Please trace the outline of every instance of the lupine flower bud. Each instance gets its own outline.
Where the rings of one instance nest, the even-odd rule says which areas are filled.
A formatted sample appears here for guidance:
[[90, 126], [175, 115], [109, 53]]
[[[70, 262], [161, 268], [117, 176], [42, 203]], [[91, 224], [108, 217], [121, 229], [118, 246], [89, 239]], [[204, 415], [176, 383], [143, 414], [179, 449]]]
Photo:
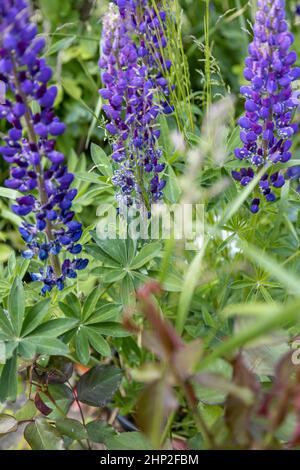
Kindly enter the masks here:
[[[245, 108], [245, 115], [239, 120], [239, 124], [242, 129], [240, 136], [244, 147], [235, 149], [235, 156], [252, 164], [252, 168], [233, 172], [231, 176], [243, 186], [247, 186], [262, 167], [268, 163], [271, 167], [262, 178], [259, 184], [259, 191], [269, 203], [277, 200], [276, 191], [286, 183], [282, 172], [272, 170], [272, 165], [289, 161], [292, 155], [290, 151], [293, 136], [298, 130], [298, 125], [292, 122], [294, 111], [299, 106], [298, 91], [293, 90], [292, 82], [300, 78], [300, 68], [293, 66], [297, 58], [296, 52], [290, 50], [294, 39], [288, 28], [285, 18], [285, 0], [258, 0], [258, 9], [254, 26], [254, 40], [249, 46], [249, 55], [245, 62], [244, 78], [250, 82], [250, 86], [241, 86], [241, 93], [246, 97]], [[256, 196], [251, 205], [251, 211], [257, 214], [261, 199]]]
[[146, 206], [161, 199], [165, 182], [159, 178], [164, 169], [164, 164], [159, 162], [163, 153], [157, 144], [160, 133], [157, 127], [157, 117], [163, 113], [170, 114], [174, 111], [167, 100], [170, 92], [168, 82], [164, 76], [164, 72], [171, 67], [171, 63], [163, 57], [162, 52], [166, 46], [165, 25], [166, 14], [162, 11], [158, 14], [151, 6], [149, 1], [115, 0], [116, 5], [111, 4], [109, 10], [104, 19], [102, 42], [102, 51], [99, 64], [102, 71], [102, 80], [104, 87], [99, 93], [109, 102], [103, 108], [109, 121], [105, 127], [112, 137], [112, 160], [119, 165], [111, 181], [118, 187], [117, 198], [121, 204], [129, 206], [134, 202]]
[[44, 38], [37, 38], [37, 26], [30, 21], [28, 3], [24, 0], [1, 0], [0, 7], [0, 79], [6, 86], [7, 98], [0, 106], [0, 118], [7, 121], [9, 130], [0, 151], [3, 157], [10, 165], [10, 177], [5, 183], [8, 188], [16, 189], [23, 194], [12, 207], [13, 211], [21, 217], [30, 216], [19, 229], [22, 237], [28, 248], [22, 255], [28, 259], [36, 257], [46, 265], [40, 272], [32, 275], [32, 279], [44, 282], [43, 293], [51, 290], [55, 285], [61, 290], [64, 286], [65, 277], [76, 277], [76, 271], [86, 265], [86, 260], [66, 260], [61, 268], [57, 255], [62, 251], [79, 254], [82, 249], [78, 243], [82, 233], [81, 224], [73, 221], [74, 214], [71, 210], [72, 202], [76, 195], [76, 189], [70, 189], [74, 177], [67, 169], [64, 163], [64, 156], [55, 149], [55, 137], [64, 133], [66, 127], [55, 115], [53, 106], [57, 93], [57, 87], [47, 85], [52, 76], [52, 71], [40, 55], [45, 45]]

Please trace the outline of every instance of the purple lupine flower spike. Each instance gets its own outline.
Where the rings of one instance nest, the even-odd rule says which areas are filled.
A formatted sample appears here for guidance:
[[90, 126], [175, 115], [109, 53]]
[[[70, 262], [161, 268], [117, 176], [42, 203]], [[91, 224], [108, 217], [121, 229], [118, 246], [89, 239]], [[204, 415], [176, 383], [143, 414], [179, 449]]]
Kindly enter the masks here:
[[[298, 131], [298, 125], [292, 122], [294, 112], [299, 105], [298, 92], [293, 89], [293, 81], [300, 78], [300, 68], [293, 66], [297, 59], [296, 53], [290, 50], [294, 40], [293, 35], [288, 31], [288, 27], [285, 17], [285, 0], [258, 0], [258, 9], [254, 26], [254, 40], [249, 46], [249, 55], [245, 62], [244, 77], [251, 85], [241, 87], [241, 93], [246, 97], [245, 108], [245, 115], [239, 119], [239, 124], [242, 129], [240, 136], [244, 147], [235, 149], [235, 156], [239, 159], [251, 163], [251, 167], [232, 172], [232, 176], [243, 186], [247, 186], [262, 167], [267, 164], [285, 163], [291, 159], [292, 136]], [[276, 200], [276, 191], [285, 184], [285, 177], [281, 171], [274, 171], [271, 167], [262, 178], [251, 205], [251, 211], [256, 214], [259, 210], [261, 199], [260, 192], [269, 203]]]
[[76, 277], [76, 269], [83, 269], [88, 261], [78, 259], [66, 260], [60, 265], [58, 254], [63, 251], [76, 255], [82, 250], [79, 242], [82, 232], [81, 224], [73, 220], [74, 214], [71, 210], [73, 200], [78, 192], [70, 187], [74, 177], [67, 169], [64, 163], [64, 156], [55, 149], [55, 137], [64, 133], [65, 125], [56, 117], [53, 106], [57, 93], [57, 87], [47, 85], [52, 77], [52, 71], [40, 55], [45, 45], [45, 40], [37, 36], [37, 26], [30, 21], [29, 7], [25, 0], [1, 0], [0, 7], [0, 79], [6, 86], [6, 99], [0, 106], [0, 119], [5, 119], [9, 126], [8, 134], [0, 148], [0, 152], [10, 165], [10, 177], [5, 183], [7, 187], [15, 189], [22, 193], [12, 208], [15, 213], [22, 217], [30, 216], [19, 229], [28, 249], [22, 255], [29, 260], [35, 256], [45, 263], [45, 267], [38, 273], [32, 274], [32, 280], [44, 282], [43, 293], [50, 291], [55, 285], [59, 290], [63, 289], [66, 277]]
[[166, 166], [160, 162], [162, 152], [158, 145], [158, 140], [160, 132], [157, 126], [157, 115], [164, 113], [168, 114], [174, 112], [168, 101], [170, 91], [168, 82], [164, 76], [164, 72], [171, 67], [171, 62], [163, 57], [162, 52], [166, 46], [165, 27], [166, 14], [162, 11], [158, 14], [151, 6], [149, 1], [115, 0], [116, 5], [111, 4], [109, 10], [104, 19], [102, 42], [102, 52], [99, 64], [102, 71], [102, 80], [105, 87], [100, 92], [103, 98], [109, 101], [103, 107], [109, 121], [106, 128], [111, 136], [113, 153], [112, 160], [119, 165], [112, 180], [118, 189], [117, 198], [120, 204], [129, 206], [135, 203], [148, 207], [162, 198], [162, 191], [166, 183], [160, 176]]

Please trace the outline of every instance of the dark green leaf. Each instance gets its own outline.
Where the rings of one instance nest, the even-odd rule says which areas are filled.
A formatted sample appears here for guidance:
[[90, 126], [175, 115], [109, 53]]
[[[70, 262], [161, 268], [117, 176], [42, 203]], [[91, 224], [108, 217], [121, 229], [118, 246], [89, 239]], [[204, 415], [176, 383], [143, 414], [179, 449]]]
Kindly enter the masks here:
[[122, 371], [114, 366], [108, 365], [99, 365], [92, 368], [80, 378], [77, 388], [78, 397], [81, 402], [93, 406], [98, 407], [103, 406], [109, 402], [121, 384], [122, 376]]

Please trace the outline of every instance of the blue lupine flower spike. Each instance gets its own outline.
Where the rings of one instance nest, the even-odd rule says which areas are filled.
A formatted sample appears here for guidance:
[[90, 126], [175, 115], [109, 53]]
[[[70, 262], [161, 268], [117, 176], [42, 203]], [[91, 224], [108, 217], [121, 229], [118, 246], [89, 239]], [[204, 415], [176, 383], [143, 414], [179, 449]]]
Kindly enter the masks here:
[[47, 85], [52, 77], [52, 70], [40, 55], [45, 45], [45, 40], [37, 36], [37, 26], [30, 21], [29, 5], [23, 0], [1, 0], [0, 7], [0, 80], [5, 84], [7, 95], [5, 102], [0, 105], [0, 119], [5, 119], [9, 127], [8, 133], [0, 150], [3, 157], [10, 165], [10, 178], [5, 181], [6, 187], [18, 190], [22, 194], [11, 208], [17, 215], [24, 217], [28, 216], [19, 230], [23, 239], [27, 245], [27, 250], [23, 252], [24, 257], [30, 259], [36, 256], [45, 264], [39, 273], [32, 274], [33, 280], [44, 282], [43, 293], [51, 291], [54, 286], [61, 290], [67, 277], [76, 277], [76, 269], [83, 269], [88, 261], [75, 259], [65, 261], [61, 267], [58, 254], [62, 251], [75, 255], [80, 253], [82, 246], [78, 243], [82, 233], [82, 227], [80, 223], [73, 220], [75, 214], [71, 210], [73, 200], [78, 192], [71, 187], [74, 177], [67, 169], [64, 163], [64, 155], [55, 149], [56, 137], [64, 133], [65, 125], [56, 117], [53, 106], [57, 93], [57, 87]]
[[101, 56], [99, 64], [102, 71], [102, 80], [104, 88], [100, 90], [102, 97], [109, 101], [103, 107], [109, 121], [106, 126], [112, 141], [112, 160], [119, 165], [113, 176], [113, 182], [118, 189], [117, 196], [120, 205], [130, 206], [134, 203], [149, 208], [151, 203], [159, 201], [163, 195], [162, 191], [166, 183], [160, 176], [166, 166], [160, 162], [163, 153], [158, 144], [160, 133], [157, 123], [158, 116], [163, 113], [170, 114], [173, 110], [168, 101], [170, 90], [168, 82], [163, 73], [171, 67], [171, 62], [163, 57], [162, 52], [166, 46], [165, 27], [166, 14], [162, 10], [158, 13], [150, 6], [148, 1], [117, 0], [114, 4], [110, 4], [109, 10], [104, 19]]
[[241, 93], [246, 97], [245, 108], [245, 115], [239, 120], [239, 124], [242, 129], [240, 136], [244, 147], [235, 149], [235, 156], [242, 161], [247, 161], [251, 166], [232, 172], [232, 177], [246, 187], [265, 164], [269, 163], [270, 167], [261, 179], [255, 191], [255, 196], [251, 204], [251, 211], [256, 214], [259, 210], [262, 196], [267, 202], [274, 202], [277, 198], [276, 192], [285, 184], [285, 176], [282, 171], [274, 170], [272, 166], [278, 163], [284, 163], [290, 160], [292, 155], [290, 151], [293, 136], [298, 130], [298, 125], [292, 122], [294, 113], [299, 104], [299, 91], [293, 90], [293, 82], [300, 78], [300, 68], [293, 66], [297, 59], [297, 54], [290, 50], [294, 40], [293, 35], [288, 31], [288, 27], [285, 17], [285, 0], [258, 0], [258, 9], [254, 26], [254, 38], [249, 47], [249, 55], [245, 62], [244, 78], [250, 82], [250, 86], [241, 86]]

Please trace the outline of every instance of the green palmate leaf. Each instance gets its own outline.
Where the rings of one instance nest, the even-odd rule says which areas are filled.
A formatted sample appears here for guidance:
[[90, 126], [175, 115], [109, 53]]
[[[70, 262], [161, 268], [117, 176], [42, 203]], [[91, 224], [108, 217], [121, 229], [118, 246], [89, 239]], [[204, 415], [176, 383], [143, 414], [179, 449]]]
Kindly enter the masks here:
[[86, 365], [88, 362], [90, 357], [89, 344], [89, 340], [87, 332], [85, 331], [85, 327], [79, 327], [77, 331], [75, 337], [75, 344], [77, 356], [81, 363]]
[[35, 347], [37, 352], [41, 354], [54, 355], [67, 355], [69, 351], [68, 347], [61, 341], [55, 338], [51, 338], [45, 335], [43, 336], [31, 336], [27, 337], [27, 341]]
[[161, 250], [161, 244], [159, 243], [153, 243], [146, 245], [142, 248], [138, 254], [133, 260], [130, 266], [131, 269], [138, 269], [145, 265], [146, 264], [152, 259], [159, 255], [159, 254]]
[[15, 350], [12, 357], [7, 361], [2, 370], [0, 381], [0, 403], [8, 399], [15, 401], [17, 394], [17, 354]]
[[30, 260], [22, 259], [18, 262], [18, 263], [15, 271], [16, 275], [20, 277], [20, 279], [23, 279], [28, 269], [30, 262]]
[[77, 317], [80, 318], [81, 314], [81, 306], [77, 296], [73, 293], [71, 293], [65, 298], [65, 302], [73, 312], [73, 317]]
[[113, 320], [118, 319], [120, 313], [122, 308], [122, 306], [116, 304], [110, 303], [103, 305], [96, 310], [89, 318], [85, 323], [86, 324], [92, 324], [100, 322], [104, 322], [108, 320]]
[[103, 262], [106, 267], [110, 267], [117, 268], [120, 266], [120, 263], [114, 260], [104, 252], [96, 245], [91, 244], [91, 245], [85, 247], [85, 249], [95, 260]]
[[1, 307], [0, 308], [0, 331], [2, 330], [3, 333], [9, 337], [13, 336], [13, 329], [11, 324], [8, 318], [5, 314]]
[[105, 176], [110, 177], [112, 177], [113, 173], [113, 171], [111, 161], [109, 157], [107, 156], [102, 148], [95, 144], [91, 144], [91, 153], [92, 159], [97, 168], [99, 172]]
[[64, 419], [58, 419], [55, 423], [56, 427], [60, 434], [70, 437], [71, 439], [79, 441], [87, 438], [87, 432], [82, 424], [78, 421], [74, 419], [66, 418]]
[[77, 317], [77, 312], [68, 305], [67, 304], [63, 302], [59, 302], [59, 306], [62, 311], [67, 317], [72, 318]]
[[103, 283], [109, 284], [114, 282], [121, 281], [126, 276], [127, 272], [123, 269], [102, 268], [97, 268], [91, 272], [94, 272], [92, 273], [101, 275]]
[[87, 424], [86, 428], [88, 433], [89, 440], [93, 442], [100, 443], [104, 443], [110, 439], [115, 435], [115, 431], [113, 427], [109, 426], [105, 421], [97, 420], [96, 420]]
[[257, 282], [253, 280], [252, 281], [242, 280], [238, 280], [240, 281], [236, 281], [231, 284], [231, 288], [234, 289], [240, 289], [254, 287], [257, 283]]
[[82, 312], [82, 316], [83, 320], [87, 320], [93, 313], [95, 309], [99, 296], [99, 292], [97, 288], [94, 288], [87, 298], [84, 304]]
[[63, 441], [56, 429], [45, 420], [38, 420], [34, 422], [27, 425], [24, 432], [24, 436], [26, 440], [30, 446], [32, 450], [63, 450], [64, 448]]
[[127, 263], [127, 254], [126, 241], [119, 239], [106, 239], [102, 240], [96, 237], [93, 232], [93, 236], [97, 245], [105, 254], [118, 263], [122, 266], [125, 266]]
[[108, 450], [151, 450], [152, 448], [148, 440], [142, 433], [138, 432], [125, 432], [118, 435], [108, 439], [105, 442], [106, 446]]
[[122, 280], [120, 284], [120, 296], [123, 306], [134, 306], [136, 300], [134, 283], [131, 275], [126, 275]]
[[107, 336], [118, 337], [125, 337], [130, 336], [129, 332], [125, 330], [122, 324], [117, 322], [100, 322], [102, 323], [98, 323], [91, 325], [93, 326], [93, 330], [98, 332], [99, 334]]
[[300, 286], [299, 279], [298, 275], [291, 273], [284, 268], [275, 260], [267, 254], [258, 248], [242, 242], [242, 245], [245, 255], [256, 263], [270, 273], [270, 275], [278, 280], [291, 294], [295, 294], [300, 295]]
[[111, 352], [109, 344], [105, 340], [102, 335], [98, 332], [96, 328], [90, 327], [84, 327], [88, 337], [88, 339], [93, 348], [100, 354], [105, 357], [107, 357], [111, 356]]
[[10, 287], [11, 287], [9, 282], [2, 280], [0, 282], [0, 300], [1, 300], [7, 297], [10, 291]]
[[33, 359], [37, 351], [37, 346], [28, 339], [24, 338], [19, 344], [18, 351], [19, 355], [23, 358], [27, 360], [29, 360]]
[[41, 324], [48, 312], [50, 304], [50, 299], [46, 299], [31, 307], [26, 314], [24, 322], [22, 328], [22, 336], [26, 336], [27, 335], [37, 328], [37, 326]]
[[[4, 341], [3, 345], [2, 343], [1, 346], [1, 361], [5, 364], [7, 359], [11, 359], [12, 358], [15, 351], [17, 350], [18, 346], [19, 343], [17, 342], [13, 339], [11, 341], [7, 341], [6, 338], [0, 339]], [[1, 338], [1, 334], [0, 336]]]
[[70, 330], [74, 328], [78, 323], [76, 319], [64, 318], [56, 318], [58, 319], [51, 320], [44, 323], [35, 329], [33, 333], [29, 336], [31, 337], [36, 336], [40, 336], [57, 337]]
[[17, 430], [18, 423], [16, 419], [12, 416], [7, 414], [0, 414], [0, 436], [1, 436], [5, 434], [13, 432]]
[[122, 371], [114, 366], [108, 365], [100, 365], [91, 369], [81, 377], [78, 383], [77, 390], [78, 397], [81, 402], [91, 406], [100, 407], [98, 406], [103, 406], [109, 402], [121, 384], [122, 376]]
[[13, 327], [16, 334], [19, 335], [21, 331], [24, 318], [25, 310], [25, 296], [23, 287], [21, 279], [19, 277], [15, 277], [10, 293], [8, 300], [8, 308]]
[[129, 237], [126, 240], [126, 244], [127, 260], [127, 264], [131, 264], [134, 257], [135, 257], [137, 249], [137, 241], [132, 239], [133, 238]]

